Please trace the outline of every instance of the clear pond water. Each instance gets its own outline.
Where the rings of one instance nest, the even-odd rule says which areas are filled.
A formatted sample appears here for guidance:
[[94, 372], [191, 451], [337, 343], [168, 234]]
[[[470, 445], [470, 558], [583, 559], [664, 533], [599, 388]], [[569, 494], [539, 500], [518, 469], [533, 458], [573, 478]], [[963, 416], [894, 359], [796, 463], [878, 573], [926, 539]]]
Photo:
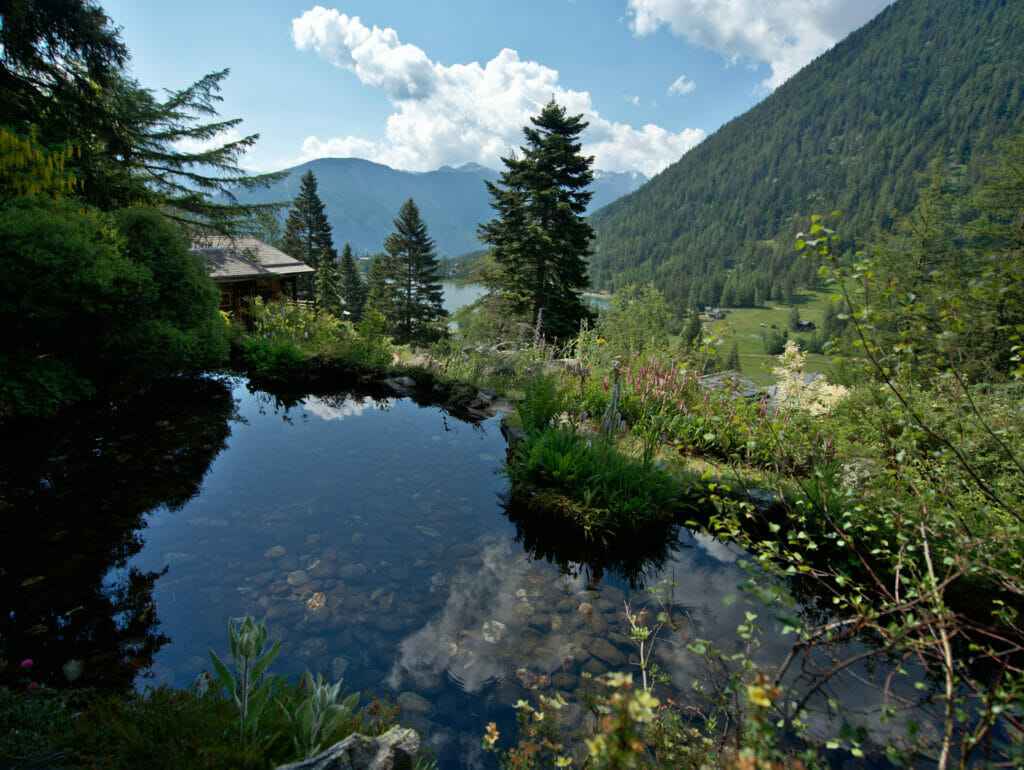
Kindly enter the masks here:
[[[271, 671], [294, 677], [306, 670], [342, 676], [349, 689], [398, 699], [402, 720], [419, 729], [443, 768], [483, 766], [479, 743], [487, 721], [497, 721], [510, 744], [516, 702], [559, 691], [570, 699], [563, 716], [569, 726], [581, 724], [581, 675], [636, 669], [636, 652], [625, 621], [624, 601], [640, 607], [651, 599], [641, 586], [674, 579], [676, 608], [689, 614], [697, 633], [730, 653], [742, 648], [736, 631], [750, 605], [722, 602], [745, 577], [734, 548], [681, 530], [639, 554], [618, 554], [616, 563], [593, 564], [510, 516], [502, 501], [507, 484], [499, 470], [507, 447], [496, 418], [473, 423], [405, 398], [340, 393], [285, 401], [234, 380], [181, 383], [128, 409], [84, 418], [49, 435], [5, 435], [0, 473], [0, 509], [8, 526], [0, 550], [2, 573], [0, 643], [11, 658], [33, 657], [40, 676], [60, 682], [62, 664], [73, 658], [84, 662], [84, 683], [117, 688], [162, 683], [185, 687], [209, 666], [208, 647], [226, 655], [227, 618], [252, 614], [284, 645]], [[686, 689], [702, 671], [699, 659], [665, 643], [657, 659], [676, 687]], [[769, 627], [760, 658], [778, 663], [791, 642]], [[860, 688], [853, 697], [871, 700]]]

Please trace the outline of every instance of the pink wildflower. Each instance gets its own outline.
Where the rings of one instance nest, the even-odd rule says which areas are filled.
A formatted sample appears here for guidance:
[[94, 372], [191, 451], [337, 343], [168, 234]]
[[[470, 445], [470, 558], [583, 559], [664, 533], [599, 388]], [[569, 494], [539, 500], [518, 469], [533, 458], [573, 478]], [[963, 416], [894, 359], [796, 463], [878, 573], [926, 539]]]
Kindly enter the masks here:
[[33, 666], [34, 662], [31, 658], [23, 659], [20, 664], [20, 668], [27, 669]]

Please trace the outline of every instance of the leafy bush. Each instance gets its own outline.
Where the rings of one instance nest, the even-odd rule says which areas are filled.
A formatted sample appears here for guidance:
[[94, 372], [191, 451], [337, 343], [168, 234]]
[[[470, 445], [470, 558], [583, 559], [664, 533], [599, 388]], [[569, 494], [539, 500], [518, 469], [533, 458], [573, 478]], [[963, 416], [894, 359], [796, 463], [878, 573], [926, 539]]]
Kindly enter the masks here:
[[261, 297], [255, 297], [250, 305], [254, 326], [252, 333], [243, 338], [242, 345], [251, 366], [260, 373], [266, 375], [283, 375], [294, 371], [305, 358], [318, 355], [327, 355], [337, 352], [342, 341], [352, 335], [349, 327], [327, 313], [318, 313], [311, 308], [288, 301], [264, 303]]
[[585, 329], [577, 339], [577, 356], [588, 364], [609, 365], [611, 361], [617, 359], [624, 364], [642, 358], [661, 355], [668, 346], [668, 334], [675, 321], [662, 293], [650, 283], [642, 287], [628, 286], [612, 295], [609, 306], [600, 311], [597, 322], [592, 330]]
[[99, 389], [112, 392], [164, 375], [200, 371], [221, 365], [227, 358], [226, 329], [217, 311], [218, 295], [213, 284], [173, 227], [157, 211], [140, 206], [107, 215], [77, 204], [34, 198], [17, 198], [0, 205], [0, 260], [5, 266], [6, 290], [0, 300], [0, 375], [0, 398], [12, 412], [34, 415], [51, 414]]
[[357, 325], [355, 337], [349, 339], [344, 349], [346, 358], [354, 362], [372, 366], [384, 366], [391, 362], [391, 340], [386, 334], [386, 320], [382, 314], [373, 307], [367, 307]]

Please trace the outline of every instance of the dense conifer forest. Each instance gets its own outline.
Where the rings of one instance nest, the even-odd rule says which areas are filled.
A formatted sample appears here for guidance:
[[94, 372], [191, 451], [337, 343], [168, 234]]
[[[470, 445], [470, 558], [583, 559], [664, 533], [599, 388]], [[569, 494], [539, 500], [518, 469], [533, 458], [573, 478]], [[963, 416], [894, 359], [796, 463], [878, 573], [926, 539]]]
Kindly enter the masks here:
[[952, 165], [964, 164], [975, 176], [991, 156], [995, 140], [1014, 131], [1023, 112], [1024, 6], [1013, 0], [977, 0], [955, 3], [901, 0], [798, 73], [763, 102], [728, 124], [636, 192], [605, 207], [590, 217], [598, 236], [590, 270], [595, 287], [611, 289], [653, 280], [673, 305], [698, 304], [748, 305], [791, 301], [795, 290], [814, 282], [818, 265], [795, 257], [792, 238], [812, 214], [840, 209], [844, 214], [842, 233], [866, 238], [878, 227], [886, 228], [915, 205], [920, 173], [936, 155]]

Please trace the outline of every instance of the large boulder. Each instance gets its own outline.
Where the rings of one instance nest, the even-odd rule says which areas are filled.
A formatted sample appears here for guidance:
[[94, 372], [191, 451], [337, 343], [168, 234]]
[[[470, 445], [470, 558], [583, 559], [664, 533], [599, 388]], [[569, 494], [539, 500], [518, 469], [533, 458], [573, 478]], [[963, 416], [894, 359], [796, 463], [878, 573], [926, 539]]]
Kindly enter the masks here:
[[386, 733], [376, 738], [355, 734], [348, 737], [318, 755], [304, 760], [279, 766], [276, 770], [413, 770], [420, 743], [419, 735], [410, 728], [395, 726]]

